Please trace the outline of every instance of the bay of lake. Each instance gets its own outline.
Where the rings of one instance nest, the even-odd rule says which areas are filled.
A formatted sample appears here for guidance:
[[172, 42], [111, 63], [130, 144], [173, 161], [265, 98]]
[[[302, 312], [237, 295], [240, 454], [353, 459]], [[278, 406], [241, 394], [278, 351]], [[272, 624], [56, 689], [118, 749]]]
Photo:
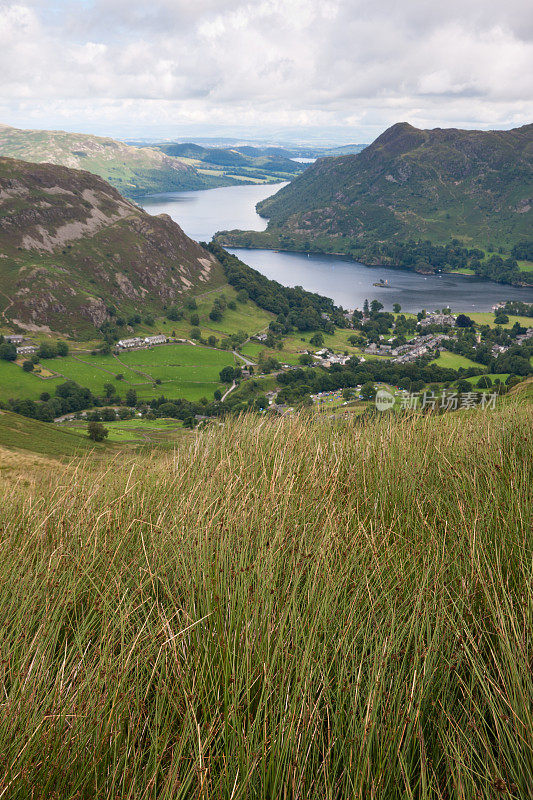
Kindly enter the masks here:
[[[533, 290], [500, 284], [470, 276], [442, 274], [424, 276], [408, 270], [366, 266], [343, 257], [263, 250], [227, 248], [246, 263], [268, 277], [288, 286], [299, 285], [310, 291], [326, 295], [345, 308], [361, 308], [365, 299], [378, 299], [388, 311], [394, 303], [399, 303], [405, 311], [431, 310], [448, 306], [454, 311], [488, 311], [497, 301], [518, 300], [533, 303]], [[255, 212], [255, 205], [261, 200], [272, 195], [285, 184], [225, 186], [208, 190], [152, 195], [141, 198], [137, 202], [150, 214], [166, 213], [174, 219], [190, 237], [198, 241], [209, 241], [216, 231], [237, 229], [248, 230], [265, 230], [268, 221]], [[387, 282], [387, 288], [376, 287], [372, 284], [382, 279]]]

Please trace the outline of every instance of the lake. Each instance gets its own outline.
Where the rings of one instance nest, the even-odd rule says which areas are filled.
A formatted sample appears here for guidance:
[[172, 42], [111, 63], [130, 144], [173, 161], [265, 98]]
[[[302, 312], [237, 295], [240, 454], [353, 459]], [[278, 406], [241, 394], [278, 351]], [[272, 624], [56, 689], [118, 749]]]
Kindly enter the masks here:
[[[268, 277], [288, 286], [300, 285], [307, 289], [330, 297], [338, 304], [346, 308], [362, 307], [364, 300], [378, 298], [389, 311], [394, 303], [399, 303], [404, 311], [417, 311], [423, 308], [430, 310], [448, 305], [454, 311], [488, 311], [497, 301], [518, 300], [533, 303], [533, 290], [509, 286], [469, 276], [455, 275], [422, 275], [406, 270], [366, 266], [342, 257], [261, 250], [233, 249], [229, 251]], [[264, 230], [268, 222], [256, 213], [255, 206], [259, 201], [270, 196], [285, 184], [226, 186], [209, 190], [151, 195], [137, 200], [150, 214], [166, 213], [176, 221], [191, 238], [200, 241], [209, 241], [216, 231], [237, 229], [252, 230]], [[388, 282], [388, 288], [374, 287], [373, 283], [382, 279]]]

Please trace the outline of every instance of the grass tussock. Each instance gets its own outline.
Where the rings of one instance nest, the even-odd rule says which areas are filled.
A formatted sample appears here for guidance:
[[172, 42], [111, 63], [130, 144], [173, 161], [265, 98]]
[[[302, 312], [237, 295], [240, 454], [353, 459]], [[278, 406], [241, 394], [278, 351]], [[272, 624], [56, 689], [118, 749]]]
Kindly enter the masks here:
[[33, 488], [7, 487], [1, 511], [0, 797], [20, 800], [229, 798], [323, 800], [351, 798], [530, 798], [533, 764], [531, 475], [532, 411], [510, 407], [497, 412], [476, 412], [394, 422], [384, 419], [365, 429], [349, 422], [331, 425], [300, 419], [230, 421], [180, 444], [173, 456], [140, 456], [126, 464], [116, 459], [105, 467], [83, 464]]

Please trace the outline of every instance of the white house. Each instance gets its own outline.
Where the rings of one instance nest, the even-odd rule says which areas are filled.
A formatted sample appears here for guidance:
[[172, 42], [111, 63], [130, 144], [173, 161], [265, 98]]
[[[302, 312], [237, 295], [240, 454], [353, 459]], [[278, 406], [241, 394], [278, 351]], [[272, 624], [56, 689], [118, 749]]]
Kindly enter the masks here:
[[167, 342], [167, 337], [163, 334], [155, 334], [157, 335], [152, 335], [145, 337], [144, 342], [149, 345], [162, 344]]
[[13, 335], [7, 335], [4, 337], [6, 341], [16, 345], [21, 344], [24, 340], [24, 336], [15, 334]]
[[135, 337], [131, 338], [125, 339], [117, 341], [117, 346], [121, 348], [128, 349], [139, 347], [144, 345], [144, 340], [140, 337]]
[[38, 347], [34, 345], [24, 345], [16, 348], [17, 354], [18, 355], [29, 355], [34, 353], [38, 351]]

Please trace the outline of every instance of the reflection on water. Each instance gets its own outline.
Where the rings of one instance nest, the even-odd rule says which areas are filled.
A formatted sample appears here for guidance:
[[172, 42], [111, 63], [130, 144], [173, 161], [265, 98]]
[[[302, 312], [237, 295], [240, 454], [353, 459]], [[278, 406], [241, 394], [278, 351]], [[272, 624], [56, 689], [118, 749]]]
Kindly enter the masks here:
[[[243, 261], [269, 277], [289, 286], [301, 285], [306, 289], [324, 294], [346, 308], [361, 307], [365, 299], [378, 298], [386, 309], [391, 309], [393, 303], [399, 303], [406, 312], [450, 306], [454, 311], [486, 311], [499, 301], [511, 299], [533, 302], [533, 290], [509, 286], [468, 276], [437, 275], [425, 276], [409, 271], [366, 266], [340, 257], [298, 254], [263, 250], [240, 250], [233, 250]], [[139, 203], [151, 214], [165, 213], [171, 216], [189, 236], [198, 241], [209, 241], [216, 231], [237, 229], [252, 230], [264, 230], [268, 222], [256, 213], [255, 206], [260, 200], [270, 196], [286, 184], [232, 186], [202, 191], [153, 195], [141, 199]], [[388, 281], [388, 288], [373, 286], [382, 278]]]

